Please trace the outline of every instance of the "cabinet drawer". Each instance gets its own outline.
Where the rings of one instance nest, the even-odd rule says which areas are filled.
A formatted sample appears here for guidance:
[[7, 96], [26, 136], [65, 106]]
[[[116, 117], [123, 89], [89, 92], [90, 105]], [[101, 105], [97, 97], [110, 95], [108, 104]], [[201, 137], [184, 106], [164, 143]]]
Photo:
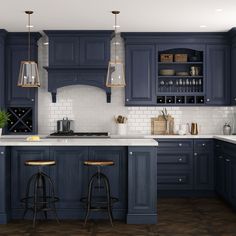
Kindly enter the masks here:
[[213, 141], [208, 139], [209, 140], [200, 139], [202, 140], [194, 140], [194, 152], [208, 152], [212, 150], [213, 146]]
[[192, 169], [192, 153], [174, 153], [176, 152], [170, 153], [159, 153], [157, 156], [157, 167], [159, 171], [165, 170], [182, 169]]
[[165, 149], [173, 148], [177, 148], [177, 150], [180, 149], [180, 150], [185, 149], [191, 149], [193, 147], [193, 143], [191, 139], [189, 140], [177, 139], [179, 140], [174, 139], [176, 140], [164, 139], [157, 139], [158, 143], [158, 149], [162, 149], [167, 148]]
[[192, 175], [189, 171], [188, 173], [178, 173], [166, 174], [162, 174], [157, 176], [157, 188], [160, 190], [166, 190], [191, 189], [193, 188], [193, 180]]

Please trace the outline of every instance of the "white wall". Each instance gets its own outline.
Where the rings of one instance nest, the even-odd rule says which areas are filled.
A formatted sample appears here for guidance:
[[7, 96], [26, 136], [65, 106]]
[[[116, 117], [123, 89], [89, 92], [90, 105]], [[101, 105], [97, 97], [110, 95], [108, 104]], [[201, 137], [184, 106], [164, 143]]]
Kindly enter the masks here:
[[[116, 125], [114, 121], [114, 115], [122, 114], [128, 116], [129, 132], [148, 134], [151, 132], [151, 123], [150, 118], [158, 116], [163, 107], [124, 107], [124, 89], [112, 89], [112, 103], [106, 103], [106, 96], [104, 91], [98, 88], [94, 87], [80, 85], [74, 86], [70, 86], [58, 89], [57, 98], [57, 103], [51, 103], [51, 95], [47, 91], [47, 72], [42, 67], [48, 65], [48, 46], [43, 45], [44, 38], [39, 41], [39, 63], [40, 77], [42, 82], [42, 86], [39, 90], [38, 96], [39, 106], [39, 134], [48, 134], [56, 130], [56, 121], [65, 117], [67, 117], [74, 120], [74, 131], [107, 131], [112, 133], [116, 133]], [[174, 116], [176, 126], [183, 123], [198, 122], [199, 128], [201, 134], [221, 134], [224, 123], [229, 121], [233, 126], [236, 108], [232, 107], [170, 107], [166, 109]], [[118, 53], [121, 60], [124, 60], [124, 50], [122, 40], [120, 39], [122, 46]], [[114, 57], [114, 48], [112, 47], [111, 57]]]

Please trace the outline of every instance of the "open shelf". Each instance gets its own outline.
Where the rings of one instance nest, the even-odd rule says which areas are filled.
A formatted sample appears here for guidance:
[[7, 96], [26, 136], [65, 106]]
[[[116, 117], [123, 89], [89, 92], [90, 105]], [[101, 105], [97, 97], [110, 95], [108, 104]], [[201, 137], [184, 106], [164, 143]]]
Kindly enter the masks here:
[[158, 62], [158, 64], [163, 65], [196, 65], [194, 64], [199, 65], [203, 64], [203, 62], [202, 62]]

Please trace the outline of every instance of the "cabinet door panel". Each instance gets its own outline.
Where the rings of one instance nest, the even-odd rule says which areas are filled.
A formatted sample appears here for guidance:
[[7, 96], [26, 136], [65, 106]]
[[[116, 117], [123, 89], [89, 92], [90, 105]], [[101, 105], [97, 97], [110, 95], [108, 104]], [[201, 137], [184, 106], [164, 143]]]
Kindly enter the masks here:
[[[112, 166], [106, 166], [101, 168], [101, 172], [105, 174], [108, 178], [110, 183], [111, 191], [111, 195], [118, 198], [119, 200], [114, 206], [114, 208], [126, 208], [127, 204], [127, 163], [126, 152], [127, 154], [126, 148], [122, 147], [91, 147], [89, 150], [89, 156], [90, 160], [112, 160], [115, 164]], [[98, 182], [93, 192], [95, 196], [100, 196], [105, 194], [105, 188], [100, 188]], [[90, 178], [97, 170], [97, 167], [89, 167], [89, 174]]]
[[50, 37], [49, 48], [49, 66], [74, 66], [78, 65], [79, 61], [79, 39], [76, 37], [64, 37], [61, 36], [57, 37]]
[[126, 89], [126, 105], [146, 105], [155, 104], [155, 63], [154, 65], [155, 59], [155, 46], [151, 45], [126, 45], [126, 80], [127, 84]]
[[[11, 188], [12, 188], [11, 195], [11, 204], [13, 209], [19, 209], [23, 207], [21, 202], [20, 201], [21, 199], [25, 197], [25, 192], [28, 180], [30, 179], [30, 177], [38, 171], [38, 168], [34, 166], [25, 166], [24, 162], [27, 160], [40, 160], [49, 159], [49, 148], [47, 147], [13, 147], [11, 153], [11, 167], [12, 171]], [[44, 172], [49, 173], [49, 168], [44, 168], [43, 170]]]
[[139, 214], [152, 213], [156, 212], [157, 177], [156, 172], [157, 174], [157, 163], [156, 165], [157, 159], [156, 148], [152, 147], [130, 147], [128, 157], [128, 187], [129, 191], [128, 196], [129, 194], [128, 201], [128, 210], [129, 214], [135, 213]]
[[53, 147], [50, 151], [50, 155], [52, 159], [56, 161], [56, 165], [50, 168], [51, 175], [54, 180], [55, 188], [57, 194], [60, 199], [57, 206], [61, 209], [66, 208], [83, 208], [85, 204], [81, 204], [80, 199], [85, 196], [86, 196], [87, 192], [88, 180], [88, 167], [84, 166], [83, 162], [88, 159], [88, 148], [84, 147]]
[[[23, 61], [27, 60], [28, 56], [28, 49], [26, 45], [24, 46], [20, 45], [14, 46], [11, 45], [7, 47], [7, 68], [6, 72], [7, 82], [7, 101], [8, 105], [23, 104], [28, 104], [32, 105], [34, 104], [36, 88], [25, 88], [19, 87], [17, 86], [20, 67], [21, 61]], [[36, 59], [36, 54], [35, 50], [32, 50], [32, 60]]]
[[81, 37], [80, 42], [80, 65], [93, 66], [102, 65], [107, 66], [110, 56], [110, 40], [106, 37]]
[[212, 190], [214, 189], [213, 178], [214, 177], [213, 172], [213, 159], [212, 152], [208, 152], [204, 153], [196, 153], [198, 154], [194, 156], [195, 176], [195, 189], [198, 190]]
[[230, 181], [229, 179], [230, 187], [230, 194], [229, 198], [232, 205], [233, 204], [236, 208], [236, 158], [234, 157], [232, 157], [230, 161]]
[[231, 48], [231, 87], [230, 85], [231, 89], [231, 105], [236, 105], [236, 65], [235, 67], [236, 61], [236, 44], [234, 44]]
[[4, 39], [0, 38], [0, 109], [3, 109], [5, 106], [5, 49], [4, 45], [3, 40]]
[[229, 104], [229, 93], [230, 59], [229, 61], [230, 57], [229, 47], [225, 45], [208, 45], [207, 48], [207, 95], [206, 104], [211, 105], [225, 105]]

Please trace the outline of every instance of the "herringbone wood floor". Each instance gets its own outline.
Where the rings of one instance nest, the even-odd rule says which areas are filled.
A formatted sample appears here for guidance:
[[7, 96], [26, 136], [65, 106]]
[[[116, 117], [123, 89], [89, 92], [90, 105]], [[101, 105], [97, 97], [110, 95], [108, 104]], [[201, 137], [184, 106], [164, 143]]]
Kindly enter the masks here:
[[35, 229], [32, 228], [31, 221], [13, 221], [9, 224], [0, 226], [0, 235], [14, 236], [18, 236], [22, 235], [27, 236], [81, 236], [85, 235], [96, 236], [143, 236], [145, 235], [154, 236], [236, 236], [236, 213], [227, 205], [221, 200], [212, 198], [212, 199], [201, 198], [195, 199], [187, 199], [162, 199], [158, 201], [158, 217], [159, 221], [157, 225], [127, 225], [123, 222], [119, 221], [114, 221], [114, 227], [110, 226], [109, 221], [90, 221], [85, 228], [82, 221], [75, 221], [69, 220], [65, 221], [61, 221], [60, 225], [53, 221], [39, 221]]

